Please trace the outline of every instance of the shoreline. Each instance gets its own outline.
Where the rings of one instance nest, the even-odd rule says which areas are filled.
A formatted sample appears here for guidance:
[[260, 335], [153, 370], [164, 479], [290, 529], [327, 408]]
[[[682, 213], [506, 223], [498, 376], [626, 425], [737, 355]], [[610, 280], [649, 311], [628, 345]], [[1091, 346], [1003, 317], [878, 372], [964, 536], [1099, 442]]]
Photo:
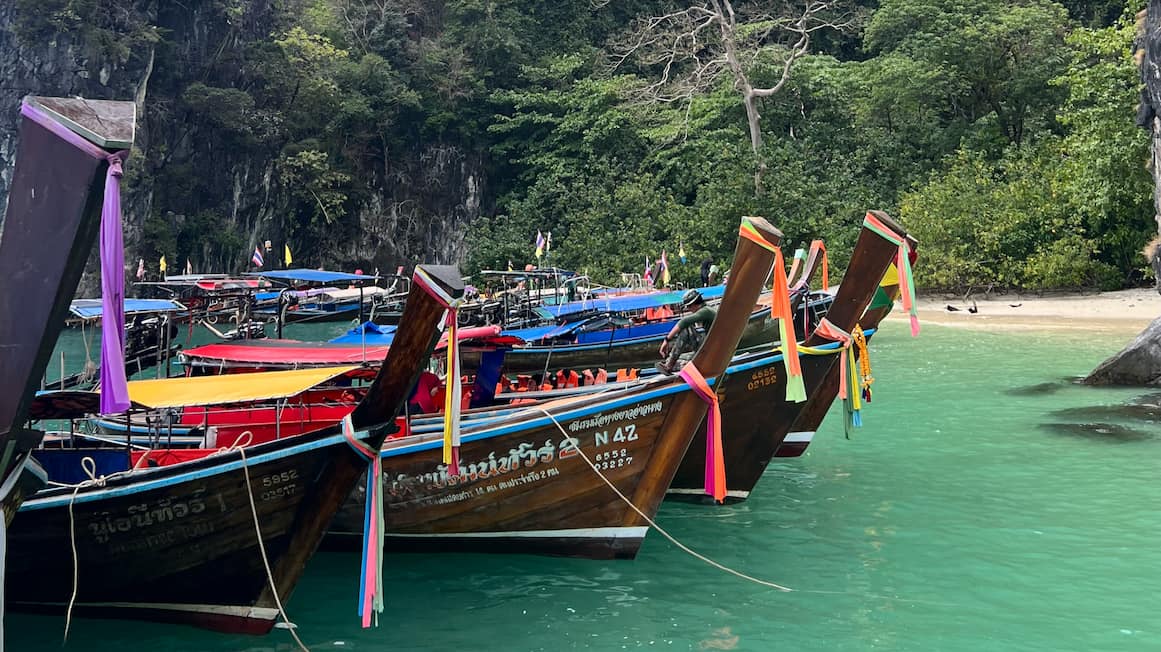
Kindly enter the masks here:
[[[1032, 294], [1013, 294], [963, 301], [962, 297], [949, 298], [945, 295], [921, 295], [916, 300], [920, 323], [987, 331], [1092, 331], [1134, 335], [1140, 332], [1161, 314], [1161, 294], [1151, 288], [1081, 294], [1077, 293], [1039, 296]], [[906, 315], [897, 301], [896, 307], [886, 319], [906, 321]]]

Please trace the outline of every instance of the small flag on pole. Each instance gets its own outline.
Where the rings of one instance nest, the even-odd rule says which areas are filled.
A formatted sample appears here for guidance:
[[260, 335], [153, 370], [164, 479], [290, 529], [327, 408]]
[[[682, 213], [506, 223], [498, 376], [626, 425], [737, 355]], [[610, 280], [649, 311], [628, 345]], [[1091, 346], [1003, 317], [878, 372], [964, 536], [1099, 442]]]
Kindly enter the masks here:
[[192, 262], [187, 256], [187, 260], [185, 268], [185, 275], [192, 275], [193, 273]]
[[647, 255], [645, 258], [645, 266], [643, 275], [643, 279], [647, 285], [652, 286], [653, 282], [652, 270], [649, 258]]
[[549, 252], [551, 250], [552, 240], [552, 234], [550, 231], [546, 233], [545, 246], [545, 253]]
[[159, 263], [160, 272], [164, 276], [167, 270], [167, 264], [166, 259], [163, 254], [160, 258]]
[[288, 267], [292, 264], [293, 260], [291, 252], [289, 248], [288, 244], [284, 244], [284, 264]]
[[251, 258], [251, 262], [257, 267], [263, 267], [264, 260], [260, 249], [257, 244]]
[[139, 258], [139, 263], [136, 274], [136, 278], [139, 280], [143, 280], [145, 276], [145, 267], [143, 258]]
[[663, 250], [660, 263], [660, 281], [663, 286], [668, 286], [670, 279], [670, 274], [667, 259], [667, 253]]
[[510, 272], [514, 271], [513, 264], [510, 258], [508, 261], [507, 267], [507, 271]]
[[679, 248], [678, 255], [682, 264], [685, 264], [687, 261], [687, 255], [684, 249], [683, 242], [679, 241]]
[[543, 256], [545, 247], [546, 241], [543, 235], [540, 230], [538, 230], [535, 242], [535, 255], [538, 259]]

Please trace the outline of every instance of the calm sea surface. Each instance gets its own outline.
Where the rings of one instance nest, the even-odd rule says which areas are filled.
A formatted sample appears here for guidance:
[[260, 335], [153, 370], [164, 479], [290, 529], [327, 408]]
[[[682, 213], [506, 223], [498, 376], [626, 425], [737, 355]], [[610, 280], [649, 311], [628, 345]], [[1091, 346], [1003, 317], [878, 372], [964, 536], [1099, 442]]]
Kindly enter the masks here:
[[[874, 400], [865, 413], [865, 426], [846, 441], [837, 409], [832, 412], [805, 457], [772, 464], [749, 502], [714, 508], [665, 503], [657, 520], [689, 546], [732, 568], [797, 589], [786, 594], [740, 580], [703, 564], [652, 532], [635, 561], [601, 562], [521, 556], [423, 555], [388, 556], [386, 565], [387, 609], [379, 629], [361, 630], [357, 618], [358, 555], [322, 553], [314, 558], [286, 608], [312, 650], [807, 650], [1161, 650], [1161, 430], [1148, 409], [1118, 409], [1161, 400], [1142, 390], [1091, 389], [1070, 384], [1130, 337], [1043, 333], [987, 334], [926, 325], [919, 339], [910, 339], [902, 322], [891, 322], [873, 343]], [[225, 636], [184, 627], [75, 618], [67, 651], [283, 651], [295, 649], [285, 630], [260, 638]], [[64, 618], [11, 614], [6, 621], [9, 650], [60, 650]], [[287, 335], [325, 339], [345, 327], [320, 324]], [[69, 333], [61, 346], [83, 362], [79, 334]]]

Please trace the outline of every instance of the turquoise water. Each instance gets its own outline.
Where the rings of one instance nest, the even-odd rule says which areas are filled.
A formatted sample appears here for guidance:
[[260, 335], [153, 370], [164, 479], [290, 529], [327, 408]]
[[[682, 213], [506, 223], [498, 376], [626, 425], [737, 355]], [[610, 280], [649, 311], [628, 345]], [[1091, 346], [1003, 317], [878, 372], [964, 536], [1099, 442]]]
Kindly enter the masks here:
[[[1147, 391], [1085, 388], [1068, 383], [1117, 349], [1130, 335], [992, 334], [929, 326], [913, 341], [901, 322], [892, 322], [874, 339], [872, 357], [876, 392], [862, 428], [846, 441], [838, 411], [832, 412], [806, 456], [773, 464], [748, 502], [716, 508], [666, 503], [657, 520], [683, 543], [733, 568], [798, 590], [788, 594], [754, 585], [703, 564], [651, 532], [636, 561], [605, 562], [517, 556], [388, 556], [384, 582], [389, 594], [382, 628], [361, 631], [356, 617], [357, 555], [319, 554], [286, 607], [312, 650], [625, 650], [1161, 650], [1161, 473], [1161, 429], [1153, 421], [1100, 416], [1100, 426], [1058, 410], [1132, 403]], [[225, 636], [188, 628], [143, 623], [75, 619], [67, 650], [282, 651], [294, 649], [286, 631], [259, 638]], [[59, 650], [64, 618], [13, 614], [6, 620], [9, 650]]]

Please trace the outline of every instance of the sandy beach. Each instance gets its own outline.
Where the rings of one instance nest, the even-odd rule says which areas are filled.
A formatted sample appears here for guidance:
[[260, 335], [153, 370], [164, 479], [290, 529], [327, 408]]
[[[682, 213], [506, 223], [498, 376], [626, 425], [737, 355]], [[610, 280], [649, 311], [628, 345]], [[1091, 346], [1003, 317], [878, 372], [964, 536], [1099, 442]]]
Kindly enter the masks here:
[[[921, 322], [956, 327], [995, 331], [1014, 330], [1089, 330], [1113, 333], [1136, 334], [1161, 314], [1161, 294], [1150, 288], [1097, 293], [1045, 295], [1011, 293], [1002, 295], [976, 296], [965, 303], [962, 296], [921, 294], [917, 302]], [[906, 317], [898, 305], [888, 319], [901, 320]]]

